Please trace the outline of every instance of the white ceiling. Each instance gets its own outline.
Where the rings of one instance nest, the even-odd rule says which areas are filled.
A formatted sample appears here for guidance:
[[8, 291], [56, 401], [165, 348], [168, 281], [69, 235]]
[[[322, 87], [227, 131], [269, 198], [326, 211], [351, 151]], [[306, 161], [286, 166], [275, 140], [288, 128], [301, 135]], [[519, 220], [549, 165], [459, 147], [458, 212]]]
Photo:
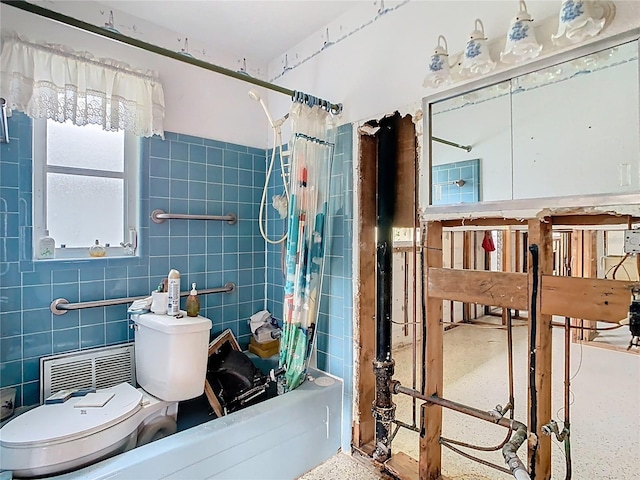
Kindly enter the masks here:
[[204, 43], [211, 48], [217, 46], [226, 52], [239, 58], [246, 57], [256, 62], [266, 64], [326, 25], [346, 11], [357, 5], [358, 0], [225, 0], [205, 1], [183, 0], [143, 1], [119, 0], [103, 0], [99, 2], [114, 10], [119, 10]]

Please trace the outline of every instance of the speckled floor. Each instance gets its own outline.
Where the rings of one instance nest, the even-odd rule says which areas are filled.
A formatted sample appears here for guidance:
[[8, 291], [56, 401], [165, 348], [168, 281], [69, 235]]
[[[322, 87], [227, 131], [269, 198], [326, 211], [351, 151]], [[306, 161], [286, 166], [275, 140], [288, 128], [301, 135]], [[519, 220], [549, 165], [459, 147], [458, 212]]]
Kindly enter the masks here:
[[322, 464], [301, 477], [300, 480], [377, 480], [383, 477], [377, 470], [363, 462], [345, 454], [339, 453]]
[[[640, 444], [640, 418], [637, 413], [640, 402], [640, 356], [595, 347], [571, 344], [572, 400], [571, 408], [572, 470], [574, 479], [623, 480], [636, 480], [638, 476]], [[506, 330], [468, 327], [458, 327], [445, 333], [444, 356], [445, 380], [444, 397], [490, 411], [497, 403], [504, 404], [508, 400]], [[502, 429], [445, 409], [443, 416], [443, 436], [485, 445], [501, 443], [506, 432]], [[380, 473], [365, 462], [341, 453], [299, 478], [303, 480], [372, 480], [382, 478]], [[526, 422], [527, 348], [527, 327], [514, 327], [514, 389], [516, 402], [516, 419]], [[462, 457], [447, 449], [443, 449], [443, 474], [447, 480], [496, 480], [509, 476]], [[563, 420], [563, 330], [555, 329], [553, 344], [553, 410], [555, 420]], [[411, 385], [413, 354], [409, 346], [394, 352], [396, 378], [404, 385]], [[419, 446], [417, 434], [402, 428], [394, 439], [393, 451], [402, 451], [417, 459]], [[565, 478], [565, 456], [560, 444], [554, 440], [552, 450], [552, 478]], [[394, 397], [397, 407], [397, 418], [412, 423], [412, 401], [410, 397], [400, 395]], [[626, 346], [628, 339], [627, 328], [601, 334], [599, 341]], [[478, 456], [503, 466], [502, 454], [481, 452]], [[500, 322], [494, 317], [486, 317], [481, 321]]]
[[[573, 479], [633, 480], [638, 478], [640, 443], [640, 418], [637, 413], [640, 402], [640, 356], [595, 347], [571, 344], [572, 397], [571, 414]], [[458, 327], [445, 333], [444, 350], [444, 368], [445, 372], [444, 397], [489, 411], [498, 404], [506, 405], [508, 398], [506, 332], [502, 330], [467, 327]], [[502, 429], [460, 414], [445, 410], [443, 416], [443, 436], [484, 445], [498, 445], [507, 433]], [[515, 327], [514, 332], [514, 362], [516, 419], [526, 422], [527, 348], [527, 327]], [[445, 448], [443, 452], [443, 473], [451, 480], [480, 480], [508, 478], [505, 474], [464, 458]], [[553, 346], [553, 415], [556, 420], [563, 420], [563, 329], [554, 329]], [[394, 353], [396, 376], [404, 385], [411, 385], [412, 348], [405, 348]], [[402, 451], [417, 459], [419, 446], [417, 433], [401, 428], [392, 445], [394, 451]], [[565, 458], [560, 444], [553, 439], [553, 478], [565, 478]], [[397, 406], [397, 418], [412, 423], [412, 401], [410, 397], [400, 395], [393, 398]], [[482, 457], [502, 466], [503, 460], [499, 452], [487, 454], [480, 452]], [[615, 333], [628, 342], [628, 329], [622, 328]]]

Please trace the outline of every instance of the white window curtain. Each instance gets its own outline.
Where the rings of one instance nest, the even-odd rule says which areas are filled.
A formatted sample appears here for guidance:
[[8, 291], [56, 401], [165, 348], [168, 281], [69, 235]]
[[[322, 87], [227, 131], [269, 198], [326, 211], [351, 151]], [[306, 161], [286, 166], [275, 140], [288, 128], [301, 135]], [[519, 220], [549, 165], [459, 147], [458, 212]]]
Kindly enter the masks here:
[[96, 124], [109, 131], [125, 130], [139, 136], [163, 135], [164, 103], [163, 89], [155, 73], [138, 71], [123, 63], [110, 59], [97, 59], [87, 52], [76, 52], [64, 46], [31, 42], [13, 33], [2, 37], [2, 52], [0, 60], [0, 96], [6, 99], [8, 107], [25, 113], [33, 118], [48, 118], [59, 122], [72, 121], [74, 125]]

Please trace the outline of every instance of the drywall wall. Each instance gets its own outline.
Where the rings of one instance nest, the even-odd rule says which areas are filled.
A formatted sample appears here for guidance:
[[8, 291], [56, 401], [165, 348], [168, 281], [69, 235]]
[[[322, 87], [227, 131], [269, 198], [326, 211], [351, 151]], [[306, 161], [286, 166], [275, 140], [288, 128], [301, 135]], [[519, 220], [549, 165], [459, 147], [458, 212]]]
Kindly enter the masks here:
[[[75, 29], [3, 4], [0, 7], [0, 27], [2, 32], [13, 31], [31, 40], [65, 45], [77, 51], [88, 51], [96, 57], [114, 58], [142, 70], [150, 69], [157, 71], [163, 85], [165, 96], [165, 130], [255, 147], [264, 148], [267, 141], [268, 125], [258, 104], [250, 99], [247, 94], [252, 85], [206, 70]], [[168, 48], [167, 38], [175, 39], [177, 34], [133, 18], [129, 23], [136, 26], [135, 36], [143, 41]], [[65, 14], [99, 25], [105, 22], [100, 13], [100, 6], [94, 2], [67, 2]], [[222, 51], [218, 51], [216, 60], [221, 64], [231, 64]], [[133, 33], [122, 30], [122, 34], [129, 35]], [[119, 18], [127, 17], [123, 13]]]
[[[491, 38], [504, 35], [508, 28], [510, 19], [517, 13], [519, 3], [500, 1], [388, 1], [363, 2], [320, 31], [312, 34], [303, 42], [269, 63], [269, 79], [279, 84], [304, 90], [332, 101], [344, 103], [343, 123], [366, 120], [414, 105], [419, 106], [421, 98], [432, 92], [422, 86], [429, 57], [440, 33], [447, 37], [450, 52], [461, 51], [474, 27], [474, 20], [479, 17], [483, 20], [486, 34]], [[559, 3], [547, 1], [531, 1], [526, 3], [535, 20], [557, 14]], [[270, 98], [270, 105], [275, 107], [288, 101], [273, 94]], [[324, 47], [328, 34], [329, 45]], [[285, 55], [288, 69], [285, 73]]]

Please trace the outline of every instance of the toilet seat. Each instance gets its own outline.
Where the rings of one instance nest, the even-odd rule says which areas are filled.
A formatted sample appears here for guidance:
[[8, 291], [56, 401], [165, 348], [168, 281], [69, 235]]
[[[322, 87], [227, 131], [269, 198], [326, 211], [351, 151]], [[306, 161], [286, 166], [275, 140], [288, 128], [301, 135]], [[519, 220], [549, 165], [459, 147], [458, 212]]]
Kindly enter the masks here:
[[2, 430], [0, 445], [4, 446], [25, 447], [71, 441], [82, 438], [108, 428], [132, 415], [141, 407], [142, 393], [128, 383], [123, 383], [99, 392], [109, 392], [115, 394], [103, 407], [87, 407], [81, 408], [75, 407], [76, 403], [83, 401], [86, 397], [73, 397], [63, 403], [40, 406], [26, 412], [7, 424]]
[[137, 431], [140, 420], [136, 414], [142, 410], [143, 394], [127, 382], [110, 388], [98, 390], [99, 393], [114, 393], [108, 402], [100, 407], [75, 407], [86, 397], [73, 397], [61, 404], [42, 405], [26, 412], [6, 424], [0, 431], [0, 453], [4, 469], [13, 470], [16, 476], [40, 476], [72, 469], [135, 446]]

